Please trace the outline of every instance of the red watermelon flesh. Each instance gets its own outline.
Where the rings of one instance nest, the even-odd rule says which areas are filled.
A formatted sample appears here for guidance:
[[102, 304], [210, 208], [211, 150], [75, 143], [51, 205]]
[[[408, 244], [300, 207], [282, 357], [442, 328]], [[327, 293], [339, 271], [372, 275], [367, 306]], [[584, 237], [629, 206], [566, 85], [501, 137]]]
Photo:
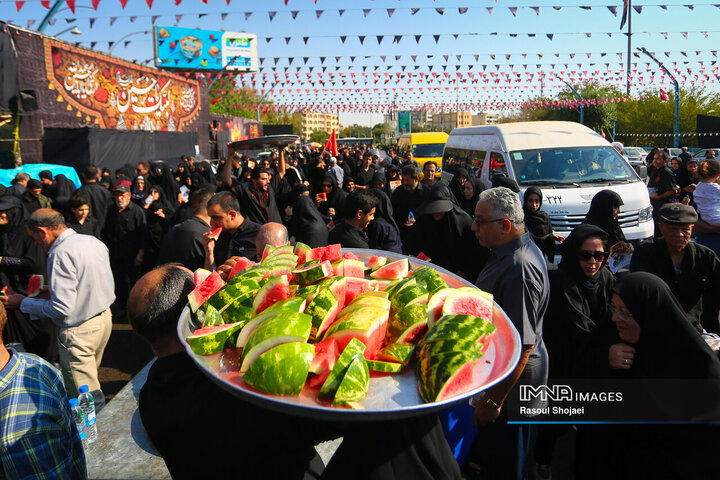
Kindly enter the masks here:
[[446, 383], [437, 396], [436, 401], [439, 402], [456, 396], [471, 390], [479, 383], [473, 381], [473, 375], [475, 366], [479, 360], [473, 362], [469, 362], [460, 367], [456, 372]]
[[221, 325], [209, 326], [196, 329], [192, 334], [193, 336], [197, 336], [206, 334], [225, 329], [227, 328], [227, 324], [223, 324]]
[[306, 261], [315, 260], [324, 261], [326, 260], [332, 262], [342, 259], [342, 252], [340, 244], [333, 244], [326, 247], [318, 247], [311, 250], [306, 254]]
[[12, 293], [8, 286], [4, 286], [1, 290], [0, 288], [0, 292], [5, 295], [11, 295]]
[[288, 278], [286, 275], [280, 275], [272, 278], [258, 291], [253, 302], [252, 311], [253, 316], [258, 314], [279, 301], [290, 298], [290, 292]]
[[194, 273], [194, 285], [197, 286], [201, 284], [211, 273], [211, 271], [202, 268], [198, 268]]
[[334, 366], [341, 351], [338, 347], [336, 338], [332, 337], [315, 344], [315, 354], [310, 365], [310, 372], [319, 375], [331, 371]]
[[427, 309], [428, 313], [428, 328], [431, 328], [443, 314], [443, 308], [446, 298], [456, 292], [456, 289], [448, 288], [443, 288], [434, 293], [429, 300]]
[[359, 278], [346, 277], [345, 282], [345, 300], [344, 304], [347, 305], [359, 295], [367, 292], [375, 290], [375, 288], [370, 280]]
[[333, 369], [330, 369], [318, 375], [314, 375], [308, 380], [307, 385], [311, 388], [319, 388], [323, 385]]
[[359, 258], [357, 255], [352, 252], [348, 251], [343, 254], [342, 258], [347, 259], [355, 260], [359, 260]]
[[237, 261], [231, 270], [228, 275], [228, 280], [238, 273], [247, 268], [252, 266], [256, 266], [258, 264], [245, 257], [239, 257]]
[[215, 238], [213, 239], [217, 240], [221, 234], [223, 230], [223, 228], [221, 227], [214, 227], [216, 228], [211, 228], [209, 236], [211, 238]]
[[446, 298], [442, 310], [442, 315], [455, 314], [461, 314], [472, 315], [486, 320], [492, 323], [493, 317], [493, 295], [475, 288], [463, 287], [457, 290]]
[[309, 246], [301, 242], [297, 242], [293, 253], [298, 257], [298, 261], [297, 265], [302, 265], [307, 261], [306, 258], [307, 253], [312, 249]]
[[41, 274], [35, 274], [30, 277], [28, 284], [28, 290], [27, 288], [28, 297], [36, 297], [40, 292], [40, 291], [44, 285], [44, 276]]
[[188, 295], [188, 298], [191, 309], [194, 312], [206, 301], [221, 289], [224, 287], [225, 283], [220, 276], [217, 271], [213, 271], [209, 276]]
[[350, 341], [355, 337], [366, 346], [364, 354], [365, 358], [370, 359], [374, 359], [377, 352], [381, 348], [385, 338], [389, 316], [389, 312], [382, 309], [371, 307], [367, 307], [356, 311], [350, 316], [346, 318], [340, 317], [326, 332], [325, 339], [333, 337], [337, 339], [338, 348], [342, 352]]
[[409, 268], [409, 264], [406, 259], [402, 259], [383, 266], [371, 273], [371, 278], [378, 279], [395, 280], [404, 278], [408, 276]]

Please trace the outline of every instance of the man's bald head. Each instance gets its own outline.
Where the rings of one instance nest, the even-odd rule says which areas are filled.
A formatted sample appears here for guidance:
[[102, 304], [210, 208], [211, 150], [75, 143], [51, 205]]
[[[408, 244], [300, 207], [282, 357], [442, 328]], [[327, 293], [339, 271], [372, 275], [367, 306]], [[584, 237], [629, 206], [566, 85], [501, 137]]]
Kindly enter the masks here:
[[177, 340], [175, 329], [179, 317], [187, 301], [187, 296], [194, 288], [193, 274], [186, 268], [176, 264], [170, 264], [157, 267], [140, 278], [131, 291], [128, 298], [127, 309], [130, 322], [136, 332], [153, 344], [167, 336]]
[[259, 231], [256, 240], [256, 248], [259, 259], [261, 257], [266, 245], [270, 245], [274, 247], [277, 247], [290, 244], [287, 228], [281, 224], [273, 222], [270, 222], [263, 225]]

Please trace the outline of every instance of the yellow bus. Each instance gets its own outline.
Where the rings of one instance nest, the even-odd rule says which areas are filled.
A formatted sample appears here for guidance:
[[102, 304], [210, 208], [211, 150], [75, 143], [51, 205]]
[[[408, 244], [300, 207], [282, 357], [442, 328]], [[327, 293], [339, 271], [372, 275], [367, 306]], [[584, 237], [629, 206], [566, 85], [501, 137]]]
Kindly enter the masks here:
[[448, 138], [448, 134], [443, 132], [420, 132], [416, 133], [407, 133], [402, 135], [398, 140], [398, 148], [401, 156], [410, 151], [413, 155], [413, 159], [417, 162], [421, 169], [427, 161], [434, 161], [437, 165], [437, 170], [436, 177], [441, 177], [443, 149]]

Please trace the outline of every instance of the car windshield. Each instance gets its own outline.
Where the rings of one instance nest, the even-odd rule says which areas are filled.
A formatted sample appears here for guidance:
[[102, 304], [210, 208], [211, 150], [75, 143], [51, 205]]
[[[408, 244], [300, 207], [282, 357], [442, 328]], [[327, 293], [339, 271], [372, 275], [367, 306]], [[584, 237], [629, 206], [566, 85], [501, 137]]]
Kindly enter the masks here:
[[575, 186], [579, 184], [600, 184], [605, 183], [609, 184], [639, 181], [639, 177], [628, 163], [611, 146], [598, 146], [594, 147], [573, 147], [542, 149], [524, 150], [511, 152], [510, 157], [515, 175], [519, 185], [542, 185]]
[[624, 152], [626, 155], [642, 155], [646, 153], [637, 148], [626, 148], [625, 147]]
[[434, 157], [442, 157], [445, 144], [443, 143], [434, 143], [432, 144], [415, 144], [412, 148], [413, 152], [412, 152], [415, 157], [425, 158]]

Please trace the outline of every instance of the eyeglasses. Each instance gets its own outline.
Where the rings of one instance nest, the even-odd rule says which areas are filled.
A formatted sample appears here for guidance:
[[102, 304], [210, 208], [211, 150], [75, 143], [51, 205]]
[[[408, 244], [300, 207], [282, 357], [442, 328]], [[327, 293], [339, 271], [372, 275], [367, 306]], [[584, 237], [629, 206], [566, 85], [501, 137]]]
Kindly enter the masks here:
[[322, 188], [332, 188], [332, 185], [330, 184], [324, 184], [323, 183]]
[[624, 321], [630, 320], [634, 320], [634, 319], [633, 315], [629, 312], [621, 310], [609, 303], [608, 307], [609, 311]]
[[581, 250], [578, 252], [578, 256], [581, 261], [590, 261], [593, 257], [597, 262], [602, 262], [605, 258], [607, 254], [605, 251], [597, 251]]
[[477, 217], [473, 216], [474, 223], [478, 225], [481, 225], [491, 223], [498, 222], [508, 219], [506, 218], [502, 218], [487, 220], [478, 220]]

